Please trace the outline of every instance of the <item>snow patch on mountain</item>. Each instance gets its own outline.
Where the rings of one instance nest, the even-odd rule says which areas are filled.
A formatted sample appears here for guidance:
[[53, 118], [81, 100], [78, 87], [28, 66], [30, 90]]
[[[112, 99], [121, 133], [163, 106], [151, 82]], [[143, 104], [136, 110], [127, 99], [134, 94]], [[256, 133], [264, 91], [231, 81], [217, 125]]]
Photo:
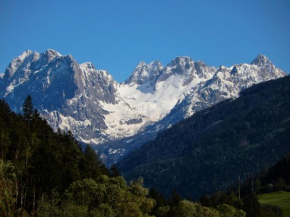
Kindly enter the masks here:
[[104, 132], [108, 137], [109, 139], [114, 140], [112, 139], [122, 138], [134, 135], [145, 125], [149, 122], [149, 118], [133, 110], [125, 101], [121, 100], [114, 104], [109, 104], [104, 102], [100, 102], [102, 108], [108, 112], [108, 113], [104, 115], [105, 121], [107, 128]]
[[[213, 75], [217, 68], [207, 66], [201, 62], [196, 63], [188, 57], [178, 57], [164, 68], [162, 68], [160, 63], [153, 62], [147, 65], [147, 64], [143, 62], [137, 66], [130, 78], [118, 87], [118, 92], [122, 98], [136, 110], [143, 114], [144, 116], [148, 116], [155, 122], [165, 117], [183, 95], [190, 93], [191, 89], [201, 82], [204, 81]], [[135, 79], [140, 78], [140, 75], [145, 75], [145, 78], [151, 77], [147, 75], [154, 75], [154, 79], [146, 80], [141, 76], [141, 81]], [[147, 69], [152, 69], [152, 65], [159, 73], [154, 73]], [[145, 69], [146, 73], [143, 73]], [[147, 73], [148, 70], [151, 73]]]
[[4, 75], [0, 77], [0, 97], [5, 99], [14, 111], [21, 112], [23, 102], [27, 95], [31, 95], [34, 105], [39, 111], [42, 116], [46, 118], [54, 130], [60, 129], [65, 131], [70, 130], [78, 140], [90, 144], [103, 144], [106, 148], [106, 154], [112, 156], [118, 153], [123, 155], [132, 149], [155, 137], [156, 133], [167, 128], [200, 110], [226, 99], [238, 97], [240, 91], [254, 84], [284, 76], [287, 74], [274, 66], [266, 56], [260, 55], [249, 64], [237, 64], [230, 67], [222, 66], [218, 68], [208, 66], [200, 61], [194, 61], [188, 56], [177, 57], [164, 67], [158, 60], [150, 63], [140, 62], [125, 82], [118, 84], [106, 70], [97, 70], [93, 64], [89, 62], [80, 64], [70, 55], [62, 55], [56, 51], [50, 49], [42, 53], [27, 51], [13, 60], [6, 69]]

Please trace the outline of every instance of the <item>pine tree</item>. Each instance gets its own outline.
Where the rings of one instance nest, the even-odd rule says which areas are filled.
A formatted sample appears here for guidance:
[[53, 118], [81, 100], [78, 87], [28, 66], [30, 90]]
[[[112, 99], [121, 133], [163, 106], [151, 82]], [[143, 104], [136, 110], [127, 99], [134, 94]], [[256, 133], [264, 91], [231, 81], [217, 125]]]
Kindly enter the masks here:
[[121, 175], [116, 165], [117, 164], [113, 164], [110, 168], [110, 176], [112, 177], [116, 177], [121, 176]]
[[177, 205], [182, 199], [178, 193], [176, 189], [174, 189], [170, 198], [169, 199], [169, 203], [170, 207], [173, 207]]
[[31, 97], [32, 96], [28, 95], [23, 104], [23, 117], [27, 125], [28, 129], [30, 129], [30, 125], [33, 118], [34, 111]]
[[149, 192], [148, 197], [153, 199], [157, 202], [156, 203], [152, 210], [151, 214], [156, 214], [156, 213], [158, 209], [158, 208], [167, 206], [168, 204], [166, 200], [163, 195], [159, 192], [158, 191], [156, 188], [152, 187], [149, 190]]
[[109, 174], [108, 170], [99, 158], [95, 151], [92, 149], [90, 145], [87, 145], [85, 149], [84, 156], [81, 165], [82, 174], [83, 178], [92, 178], [94, 179], [103, 174]]
[[246, 195], [245, 196], [243, 200], [244, 206], [243, 210], [247, 213], [247, 217], [257, 217], [261, 216], [261, 207], [259, 201], [258, 203], [258, 198], [254, 191], [252, 191]]

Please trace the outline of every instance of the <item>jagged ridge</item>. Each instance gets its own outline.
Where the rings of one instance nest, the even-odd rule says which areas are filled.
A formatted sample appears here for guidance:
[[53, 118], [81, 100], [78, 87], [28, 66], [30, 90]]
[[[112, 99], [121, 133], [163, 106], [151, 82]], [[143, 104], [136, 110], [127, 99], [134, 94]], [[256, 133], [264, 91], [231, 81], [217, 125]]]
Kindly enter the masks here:
[[[197, 111], [212, 105], [225, 99], [238, 97], [240, 91], [256, 83], [284, 76], [286, 73], [275, 67], [267, 57], [260, 55], [250, 64], [241, 64], [232, 66], [228, 68], [223, 66], [217, 68], [208, 66], [200, 61], [195, 62], [189, 57], [177, 57], [164, 67], [158, 60], [148, 64], [140, 62], [131, 75], [124, 83], [118, 84], [106, 70], [97, 70], [92, 63], [79, 64], [71, 55], [62, 55], [56, 51], [50, 49], [43, 53], [39, 53], [31, 51], [26, 51], [9, 64], [4, 75], [0, 77], [0, 97], [5, 99], [16, 113], [21, 111], [22, 103], [27, 95], [31, 95], [35, 106], [48, 121], [54, 129], [71, 130], [79, 141], [94, 144], [100, 144], [105, 143], [104, 156], [114, 153], [115, 161], [120, 156], [120, 152], [129, 152], [133, 147], [138, 147], [149, 139], [153, 139], [156, 133], [193, 114]], [[113, 146], [107, 142], [117, 141]]]

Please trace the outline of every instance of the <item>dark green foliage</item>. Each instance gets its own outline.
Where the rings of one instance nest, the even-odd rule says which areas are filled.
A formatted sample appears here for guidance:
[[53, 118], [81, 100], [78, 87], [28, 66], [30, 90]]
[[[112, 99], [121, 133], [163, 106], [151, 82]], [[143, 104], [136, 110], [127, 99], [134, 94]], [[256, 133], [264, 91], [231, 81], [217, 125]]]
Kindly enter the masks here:
[[96, 154], [94, 150], [92, 149], [90, 145], [87, 145], [84, 152], [84, 156], [80, 163], [80, 168], [82, 172], [82, 178], [96, 178], [100, 176], [101, 174], [105, 174], [108, 175], [108, 170]]
[[63, 194], [70, 184], [84, 178], [91, 178], [95, 180], [102, 175], [109, 173], [105, 166], [98, 158], [95, 152], [88, 146], [84, 154], [79, 144], [75, 141], [71, 132], [65, 133], [61, 132], [55, 133], [43, 118], [42, 119], [37, 111], [33, 109], [31, 98], [28, 96], [23, 105], [23, 115], [17, 115], [11, 111], [9, 107], [4, 100], [0, 100], [0, 142], [1, 160], [8, 161], [9, 159], [15, 168], [15, 174], [17, 178], [17, 188], [15, 191], [16, 201], [14, 207], [25, 209], [30, 213], [34, 213], [38, 206], [37, 201], [45, 197], [52, 198], [52, 192], [56, 192]]
[[23, 117], [26, 123], [28, 128], [29, 128], [33, 117], [33, 113], [34, 111], [31, 97], [32, 96], [28, 95], [23, 104]]
[[252, 191], [253, 192], [248, 193], [243, 199], [243, 210], [247, 213], [247, 217], [260, 217], [261, 215], [261, 205], [259, 204], [257, 195]]
[[131, 182], [129, 186], [126, 185], [126, 181], [120, 176], [116, 167], [112, 167], [110, 172], [101, 161], [94, 150], [88, 145], [83, 152], [70, 131], [66, 133], [59, 130], [55, 134], [46, 121], [41, 118], [37, 110], [34, 110], [29, 96], [23, 105], [24, 115], [17, 115], [10, 110], [8, 105], [2, 99], [0, 102], [0, 130], [1, 148], [0, 171], [0, 215], [9, 216], [66, 216], [85, 217], [89, 216], [100, 217], [110, 216], [139, 217], [148, 216], [155, 204], [154, 199], [147, 197], [148, 190], [143, 187], [143, 180], [139, 179]]
[[261, 216], [266, 217], [283, 217], [283, 213], [281, 209], [277, 206], [269, 205], [263, 205], [261, 208]]
[[289, 142], [290, 138], [290, 76], [256, 85], [241, 92], [241, 97], [235, 100], [228, 100], [200, 112], [159, 134], [156, 139], [146, 144], [130, 154], [117, 165], [127, 179], [143, 176], [145, 185], [155, 187], [168, 197], [172, 189], [176, 188], [183, 197], [199, 198], [202, 194], [210, 194], [219, 190], [226, 190], [238, 185], [238, 176], [243, 181], [260, 171], [275, 164], [281, 158], [290, 152]]
[[[218, 209], [220, 212], [227, 211], [228, 214], [230, 214], [233, 207], [234, 208], [238, 210], [242, 210], [249, 216], [270, 217], [270, 216], [275, 217], [281, 217], [283, 216], [282, 211], [279, 207], [266, 205], [261, 206], [259, 202], [257, 196], [254, 191], [250, 191], [246, 193], [248, 194], [243, 195], [243, 197], [240, 201], [237, 196], [234, 192], [231, 192], [227, 194], [224, 192], [217, 192], [210, 196], [204, 196], [200, 198], [200, 204], [205, 207], [209, 207]], [[224, 205], [229, 205], [231, 208], [230, 208]], [[232, 216], [234, 215], [225, 215], [228, 216]]]
[[217, 192], [209, 196], [205, 195], [200, 198], [200, 202], [203, 206], [212, 207], [217, 207], [218, 205], [227, 204], [235, 207], [241, 209], [242, 207], [241, 202], [235, 194], [233, 193], [229, 195], [228, 195], [224, 192]]
[[159, 207], [163, 207], [168, 205], [168, 202], [163, 195], [159, 192], [158, 191], [158, 190], [153, 187], [152, 186], [149, 190], [149, 192], [148, 196], [156, 201], [156, 203], [152, 211], [152, 214], [156, 215], [156, 212]]
[[253, 177], [253, 181], [251, 178], [244, 182], [243, 186], [242, 187], [242, 193], [244, 193], [250, 190], [253, 185], [253, 190], [257, 193], [269, 193], [275, 191], [283, 190], [284, 191], [290, 191], [290, 155], [288, 155], [272, 167]]
[[110, 168], [110, 176], [112, 177], [116, 177], [121, 176], [121, 175], [118, 169], [117, 168], [116, 164], [113, 164]]
[[[279, 191], [278, 190], [290, 191], [290, 155], [288, 155], [288, 156], [279, 161], [275, 166], [271, 168], [264, 174], [260, 177], [263, 187], [264, 186], [268, 185], [266, 184], [272, 183], [273, 185], [273, 190]], [[265, 186], [261, 189], [261, 192], [266, 192]]]
[[171, 208], [177, 206], [178, 204], [182, 199], [176, 190], [174, 189], [172, 193], [170, 198], [169, 199], [169, 203], [168, 203]]

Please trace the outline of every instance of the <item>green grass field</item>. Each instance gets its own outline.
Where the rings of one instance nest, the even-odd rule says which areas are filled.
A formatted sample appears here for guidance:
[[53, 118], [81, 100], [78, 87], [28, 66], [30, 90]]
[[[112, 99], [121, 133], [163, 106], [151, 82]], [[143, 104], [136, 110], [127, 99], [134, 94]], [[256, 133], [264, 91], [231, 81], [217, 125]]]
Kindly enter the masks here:
[[284, 217], [290, 217], [290, 192], [279, 191], [277, 192], [276, 192], [265, 194], [258, 195], [259, 201], [262, 205], [263, 204], [275, 205], [281, 208], [284, 214]]

